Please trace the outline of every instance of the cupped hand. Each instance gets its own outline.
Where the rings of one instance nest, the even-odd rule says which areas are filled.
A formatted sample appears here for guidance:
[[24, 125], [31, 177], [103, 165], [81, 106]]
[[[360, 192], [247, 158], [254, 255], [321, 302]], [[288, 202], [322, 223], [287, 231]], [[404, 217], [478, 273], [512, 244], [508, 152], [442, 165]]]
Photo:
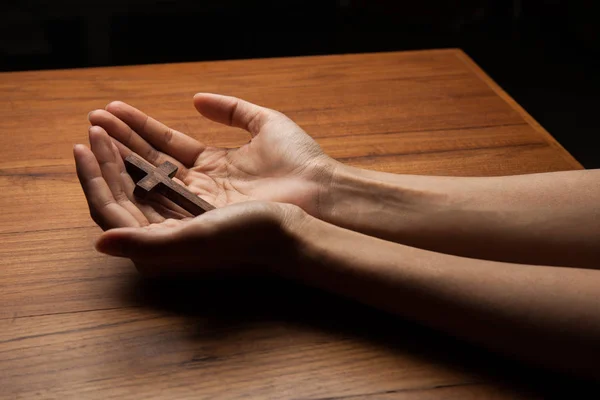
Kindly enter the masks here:
[[105, 231], [96, 244], [96, 248], [101, 252], [111, 255], [131, 259], [142, 274], [150, 276], [173, 276], [206, 274], [211, 271], [230, 271], [230, 267], [249, 266], [280, 273], [282, 267], [287, 269], [296, 262], [299, 249], [297, 231], [306, 215], [300, 208], [287, 204], [250, 201], [220, 208], [191, 219], [167, 219], [162, 222], [141, 227], [119, 228]]
[[133, 151], [155, 165], [170, 161], [179, 167], [176, 177], [193, 192], [217, 207], [249, 200], [261, 200], [295, 204], [309, 213], [318, 217], [320, 213], [320, 200], [331, 179], [336, 162], [324, 154], [319, 145], [294, 122], [281, 113], [232, 97], [201, 93], [194, 96], [194, 105], [201, 114], [211, 120], [247, 130], [251, 137], [250, 142], [238, 148], [232, 149], [210, 147], [183, 133], [173, 130], [128, 104], [117, 102], [110, 103], [105, 110], [97, 110], [90, 113], [89, 120], [93, 126], [98, 126], [108, 133], [123, 159]]
[[297, 228], [308, 215], [298, 207], [290, 204], [269, 202], [249, 201], [223, 207], [193, 218], [186, 216], [185, 212], [167, 200], [160, 199], [140, 200], [133, 195], [134, 183], [127, 173], [116, 145], [102, 128], [95, 126], [88, 131], [91, 148], [81, 145], [74, 146], [74, 154], [78, 176], [94, 221], [106, 231], [97, 242], [97, 250], [112, 255], [130, 258], [142, 273], [152, 275], [202, 273], [209, 269], [239, 264], [252, 264], [270, 266], [293, 260]]

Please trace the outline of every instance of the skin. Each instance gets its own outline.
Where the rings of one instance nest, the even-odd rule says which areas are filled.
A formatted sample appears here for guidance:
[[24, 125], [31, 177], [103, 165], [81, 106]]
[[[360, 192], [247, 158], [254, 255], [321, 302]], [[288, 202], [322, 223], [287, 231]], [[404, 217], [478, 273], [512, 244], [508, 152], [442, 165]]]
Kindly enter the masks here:
[[384, 239], [430, 250], [467, 257], [519, 263], [590, 268], [600, 268], [600, 170], [574, 171], [498, 177], [449, 177], [397, 175], [342, 166], [337, 168], [326, 200], [322, 201], [322, 209], [328, 210], [321, 218], [337, 225]]
[[[97, 250], [111, 255], [130, 258], [141, 272], [150, 275], [203, 273], [239, 263], [264, 266], [275, 273], [345, 295], [528, 362], [598, 379], [595, 356], [600, 349], [600, 272], [594, 270], [600, 263], [599, 171], [583, 171], [494, 178], [463, 178], [396, 175], [350, 168], [330, 159], [304, 131], [281, 113], [226, 96], [197, 94], [193, 103], [200, 113], [211, 120], [248, 130], [253, 140], [239, 149], [212, 148], [165, 126], [125, 103], [117, 102], [90, 113], [90, 149], [83, 145], [74, 146], [77, 171], [94, 220], [105, 230], [97, 242]], [[177, 178], [191, 190], [219, 208], [191, 219], [177, 205], [161, 200], [143, 203], [133, 197], [133, 183], [125, 171], [122, 161], [132, 150], [156, 165], [168, 160], [180, 167]]]

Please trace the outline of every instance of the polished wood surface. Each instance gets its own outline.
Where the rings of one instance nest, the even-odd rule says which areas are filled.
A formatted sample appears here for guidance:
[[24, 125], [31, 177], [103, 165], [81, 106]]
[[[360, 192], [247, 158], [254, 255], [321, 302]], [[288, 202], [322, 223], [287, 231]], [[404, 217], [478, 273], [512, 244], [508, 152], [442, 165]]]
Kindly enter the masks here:
[[528, 377], [515, 386], [517, 365], [360, 305], [290, 283], [254, 277], [232, 279], [212, 278], [199, 282], [148, 282], [140, 279], [129, 262], [96, 254], [92, 244], [99, 233], [88, 214], [86, 203], [76, 178], [71, 145], [86, 142], [88, 112], [116, 99], [126, 101], [169, 125], [213, 145], [236, 146], [247, 142], [248, 136], [241, 131], [211, 123], [196, 115], [190, 99], [197, 90], [233, 95], [285, 112], [311, 134], [330, 155], [355, 166], [399, 173], [482, 176], [579, 169], [580, 165], [540, 126], [458, 49], [433, 51], [178, 64], [0, 74], [0, 398], [277, 398], [322, 399], [326, 398], [415, 399], [444, 398], [509, 398], [531, 396]]

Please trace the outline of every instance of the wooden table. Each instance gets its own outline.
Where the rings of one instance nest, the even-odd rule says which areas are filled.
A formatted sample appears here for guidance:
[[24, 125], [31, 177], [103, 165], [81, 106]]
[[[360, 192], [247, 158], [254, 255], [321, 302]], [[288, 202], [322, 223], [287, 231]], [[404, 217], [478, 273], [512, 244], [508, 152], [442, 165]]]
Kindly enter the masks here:
[[394, 399], [513, 397], [531, 389], [531, 371], [441, 335], [347, 301], [289, 283], [273, 280], [239, 279], [196, 282], [148, 282], [141, 279], [127, 261], [96, 254], [92, 244], [100, 232], [91, 219], [75, 174], [71, 145], [87, 141], [87, 113], [116, 99], [127, 101], [173, 127], [217, 146], [239, 146], [249, 139], [243, 132], [208, 122], [197, 116], [190, 99], [197, 90], [229, 94], [283, 111], [306, 129], [331, 156], [356, 166], [398, 173], [453, 175], [498, 175], [577, 169], [581, 166], [536, 122], [458, 49], [433, 51], [199, 63], [0, 74], [0, 344], [0, 397], [13, 398], [211, 398]]

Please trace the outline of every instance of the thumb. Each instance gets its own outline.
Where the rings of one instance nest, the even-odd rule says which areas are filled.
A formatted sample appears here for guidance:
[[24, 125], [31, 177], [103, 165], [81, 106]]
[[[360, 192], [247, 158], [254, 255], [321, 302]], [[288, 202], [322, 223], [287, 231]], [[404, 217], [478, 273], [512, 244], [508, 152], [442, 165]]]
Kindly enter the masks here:
[[233, 97], [207, 93], [199, 93], [194, 96], [194, 105], [198, 111], [207, 118], [216, 122], [244, 129], [246, 130], [254, 137], [271, 121], [291, 121], [282, 114], [274, 110], [267, 108]]
[[100, 236], [95, 245], [97, 251], [108, 255], [136, 259], [158, 259], [167, 257], [174, 252], [173, 248], [179, 237], [179, 223], [175, 226], [165, 226], [156, 224], [144, 227], [111, 229], [105, 232]]

